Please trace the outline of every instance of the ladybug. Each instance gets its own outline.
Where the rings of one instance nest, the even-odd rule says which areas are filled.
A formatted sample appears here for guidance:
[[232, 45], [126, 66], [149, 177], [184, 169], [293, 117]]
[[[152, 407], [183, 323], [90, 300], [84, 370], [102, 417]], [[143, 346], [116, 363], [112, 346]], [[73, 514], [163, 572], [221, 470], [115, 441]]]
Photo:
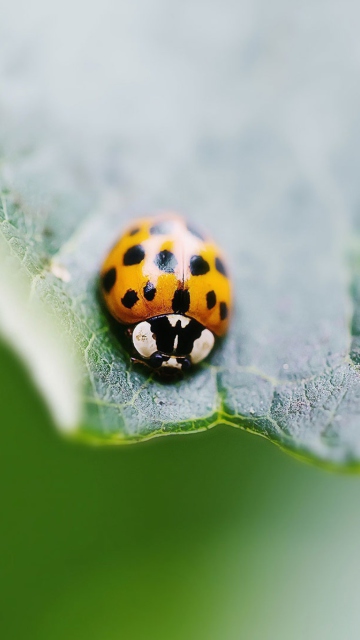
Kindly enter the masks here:
[[101, 287], [106, 306], [113, 317], [120, 323], [127, 326], [136, 355], [133, 359], [165, 373], [188, 369], [206, 358], [214, 346], [215, 337], [223, 336], [228, 328], [232, 306], [231, 285], [223, 256], [215, 243], [196, 229], [181, 216], [174, 214], [164, 214], [159, 216], [135, 220], [125, 231], [106, 258], [101, 270]]

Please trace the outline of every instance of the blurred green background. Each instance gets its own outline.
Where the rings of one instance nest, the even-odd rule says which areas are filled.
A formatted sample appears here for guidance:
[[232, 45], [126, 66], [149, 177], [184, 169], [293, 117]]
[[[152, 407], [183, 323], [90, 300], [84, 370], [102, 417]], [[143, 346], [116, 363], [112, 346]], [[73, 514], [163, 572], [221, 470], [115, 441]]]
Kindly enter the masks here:
[[156, 439], [140, 445], [107, 449], [90, 448], [69, 443], [56, 434], [48, 414], [23, 368], [3, 344], [0, 353], [1, 424], [2, 428], [1, 463], [1, 638], [49, 640], [186, 639], [227, 640], [260, 638], [278, 640], [358, 638], [360, 629], [359, 592], [360, 487], [358, 478], [331, 474], [295, 461], [264, 440], [231, 428], [218, 428], [203, 434]]

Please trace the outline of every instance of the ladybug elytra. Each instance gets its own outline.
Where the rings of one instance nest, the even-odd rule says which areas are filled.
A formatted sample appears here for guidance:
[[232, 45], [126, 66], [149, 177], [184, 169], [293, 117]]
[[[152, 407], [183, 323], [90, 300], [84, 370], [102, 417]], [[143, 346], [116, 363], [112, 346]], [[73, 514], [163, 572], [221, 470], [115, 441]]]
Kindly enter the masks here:
[[165, 214], [158, 216], [136, 220], [125, 231], [106, 258], [101, 270], [102, 291], [107, 308], [118, 322], [128, 326], [137, 358], [152, 368], [160, 370], [185, 370], [205, 359], [213, 348], [216, 336], [223, 336], [228, 328], [231, 312], [231, 286], [224, 259], [217, 245], [177, 214]]

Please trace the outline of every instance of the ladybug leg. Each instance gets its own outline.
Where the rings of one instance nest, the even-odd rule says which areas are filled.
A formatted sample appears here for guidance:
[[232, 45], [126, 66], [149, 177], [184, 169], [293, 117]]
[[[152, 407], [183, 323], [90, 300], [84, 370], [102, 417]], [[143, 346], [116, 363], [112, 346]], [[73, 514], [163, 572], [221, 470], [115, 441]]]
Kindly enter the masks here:
[[131, 363], [134, 364], [140, 364], [148, 368], [149, 369], [153, 370], [153, 367], [152, 367], [146, 362], [144, 360], [133, 357], [131, 357]]

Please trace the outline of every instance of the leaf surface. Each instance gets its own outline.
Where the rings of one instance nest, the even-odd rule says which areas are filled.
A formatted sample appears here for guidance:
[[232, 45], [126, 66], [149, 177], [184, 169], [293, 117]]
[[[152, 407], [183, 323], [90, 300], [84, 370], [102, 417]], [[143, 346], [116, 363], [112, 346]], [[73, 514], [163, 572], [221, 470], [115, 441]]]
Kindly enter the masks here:
[[[268, 201], [251, 183], [251, 176], [257, 172], [257, 182], [267, 185], [268, 163], [258, 166], [248, 162], [248, 208], [236, 200], [219, 213], [219, 208], [186, 212], [192, 221], [207, 227], [229, 255], [236, 292], [236, 311], [230, 333], [205, 363], [177, 383], [165, 383], [143, 368], [132, 364], [102, 308], [98, 289], [99, 267], [106, 252], [133, 214], [126, 200], [127, 186], [123, 190], [95, 183], [93, 169], [86, 166], [74, 176], [74, 166], [80, 167], [82, 159], [63, 149], [54, 153], [51, 163], [40, 161], [36, 175], [31, 171], [39, 152], [25, 157], [21, 151], [3, 164], [0, 233], [9, 253], [31, 281], [31, 296], [41, 299], [61, 324], [82, 362], [79, 372], [82, 413], [80, 424], [74, 425], [76, 437], [98, 442], [117, 443], [132, 442], [159, 435], [197, 431], [224, 423], [245, 428], [266, 437], [298, 455], [332, 465], [358, 466], [360, 452], [359, 294], [360, 272], [354, 248], [352, 261], [346, 247], [348, 235], [341, 217], [313, 187], [285, 149], [272, 142], [272, 164], [277, 163], [277, 176], [286, 165], [286, 172]], [[216, 181], [212, 166], [206, 166], [206, 179]]]
[[[55, 20], [46, 20], [41, 4], [32, 6], [31, 23], [19, 21], [15, 10], [0, 21], [2, 91], [0, 99], [0, 243], [1, 247], [0, 324], [7, 317], [7, 333], [30, 364], [40, 343], [48, 354], [47, 370], [37, 374], [50, 385], [69, 359], [69, 376], [55, 398], [66, 407], [67, 423], [77, 437], [98, 442], [133, 442], [156, 435], [195, 431], [226, 422], [264, 436], [299, 456], [335, 466], [358, 468], [360, 457], [360, 194], [358, 177], [360, 162], [358, 26], [340, 1], [327, 11], [318, 3], [294, 9], [293, 3], [232, 3], [228, 6], [203, 2], [174, 13], [164, 0], [153, 0], [146, 9], [137, 3], [119, 3], [109, 12], [105, 4], [85, 12], [72, 5], [58, 12]], [[103, 257], [130, 218], [168, 209], [177, 210], [210, 232], [228, 255], [235, 285], [236, 311], [229, 335], [207, 362], [177, 384], [165, 384], [133, 365], [100, 306], [97, 277]], [[36, 300], [41, 302], [46, 325], [49, 312], [60, 326], [56, 333], [64, 356], [61, 364], [37, 317]], [[16, 292], [15, 279], [27, 278], [27, 288], [20, 288], [12, 307], [5, 289]], [[82, 419], [75, 419], [76, 398], [68, 399], [71, 387], [80, 402]], [[70, 362], [80, 359], [74, 380]]]

